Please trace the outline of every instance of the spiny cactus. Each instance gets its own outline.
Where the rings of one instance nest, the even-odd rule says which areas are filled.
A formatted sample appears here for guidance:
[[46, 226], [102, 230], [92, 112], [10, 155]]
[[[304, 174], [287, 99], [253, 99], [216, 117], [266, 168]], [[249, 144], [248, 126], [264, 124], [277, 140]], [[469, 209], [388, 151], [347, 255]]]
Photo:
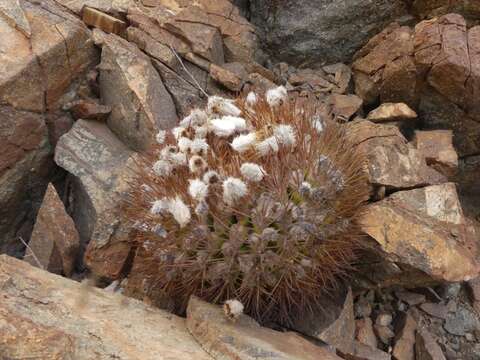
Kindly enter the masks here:
[[177, 312], [183, 312], [191, 294], [211, 302], [222, 303], [229, 299], [238, 299], [245, 306], [245, 312], [261, 321], [273, 318], [287, 322], [313, 308], [325, 291], [331, 287], [339, 276], [349, 271], [360, 243], [360, 234], [356, 220], [368, 195], [368, 188], [363, 169], [364, 157], [351, 147], [341, 125], [324, 122], [316, 113], [314, 103], [307, 102], [302, 105], [288, 101], [285, 88], [281, 87], [262, 94], [251, 93], [234, 101], [210, 96], [206, 110], [195, 109], [174, 130], [158, 133], [158, 147], [141, 159], [129, 198], [128, 213], [133, 223], [137, 251], [133, 271], [144, 280], [145, 292], [153, 299], [165, 296], [173, 300]]

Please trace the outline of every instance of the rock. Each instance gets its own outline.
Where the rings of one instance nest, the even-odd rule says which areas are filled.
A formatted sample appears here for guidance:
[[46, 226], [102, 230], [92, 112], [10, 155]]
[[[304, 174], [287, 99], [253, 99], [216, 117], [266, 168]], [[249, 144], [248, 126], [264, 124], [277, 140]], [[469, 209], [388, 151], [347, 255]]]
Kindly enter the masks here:
[[71, 129], [73, 125], [74, 121], [71, 116], [67, 113], [62, 112], [60, 113], [55, 113], [47, 114], [46, 119], [46, 124], [48, 129], [49, 141], [53, 149], [55, 147], [60, 137], [67, 133]]
[[123, 200], [125, 192], [128, 188], [129, 167], [132, 160], [132, 153], [108, 128], [105, 124], [94, 121], [78, 120], [70, 131], [59, 140], [55, 153], [55, 162], [74, 176], [72, 180], [73, 186], [73, 218], [78, 229], [82, 246], [88, 246], [85, 257], [85, 263], [95, 275], [113, 279], [118, 277], [130, 250], [130, 245], [127, 241], [130, 229], [126, 226], [125, 221], [122, 217], [120, 206]]
[[387, 326], [374, 325], [374, 327], [375, 333], [380, 340], [383, 344], [388, 345], [390, 344], [391, 340], [395, 335], [393, 331]]
[[453, 146], [452, 139], [453, 135], [451, 130], [440, 130], [424, 131], [416, 130], [414, 141], [415, 146], [425, 158], [427, 164], [446, 176], [451, 177], [456, 174], [458, 167], [458, 156]]
[[446, 360], [446, 359], [440, 347], [431, 334], [425, 329], [420, 329], [416, 334], [415, 352], [416, 356], [415, 359], [418, 360]]
[[123, 14], [127, 12], [129, 8], [135, 6], [135, 0], [54, 0], [58, 3], [72, 11], [78, 15], [81, 15], [84, 8], [87, 7], [93, 8], [109, 14], [118, 15]]
[[480, 277], [477, 278], [472, 280], [471, 279], [468, 283], [467, 281], [467, 285], [470, 291], [472, 299], [475, 302], [480, 302]]
[[82, 13], [82, 19], [86, 25], [95, 27], [100, 29], [108, 33], [113, 33], [121, 36], [125, 33], [127, 26], [125, 22], [110, 15], [104, 13], [96, 9], [88, 7], [84, 7]]
[[365, 318], [355, 321], [356, 325], [356, 340], [375, 349], [377, 348], [377, 339], [374, 332], [372, 320], [369, 318]]
[[[41, 5], [36, 2], [22, 1], [22, 8], [31, 29], [31, 34], [29, 38], [5, 21], [4, 17], [0, 16], [0, 36], [3, 40], [0, 45], [0, 61], [2, 68], [0, 75], [0, 103], [21, 110], [39, 112], [61, 108], [61, 98], [76, 78], [92, 65], [96, 64], [98, 59], [97, 52], [90, 38], [88, 30], [83, 23], [50, 0], [44, 0]], [[15, 2], [3, 0], [2, 4], [8, 3], [10, 8]]]
[[153, 143], [154, 137], [160, 129], [172, 128], [178, 120], [174, 103], [170, 95], [165, 88], [161, 79], [148, 57], [139, 50], [136, 46], [113, 34], [105, 34], [102, 49], [102, 60], [100, 66], [100, 75], [99, 79], [101, 95], [104, 104], [112, 107], [112, 111], [107, 121], [109, 128], [126, 144], [135, 150], [145, 150]]
[[428, 0], [414, 0], [412, 4], [412, 9], [415, 15], [420, 18], [431, 18], [449, 13], [456, 13], [461, 14], [471, 21], [478, 21], [480, 18], [480, 4], [467, 0], [450, 1], [448, 0], [438, 0], [434, 1]]
[[416, 119], [417, 115], [407, 104], [403, 103], [384, 103], [377, 108], [371, 111], [368, 115], [366, 119], [375, 123], [388, 122], [405, 120]]
[[349, 95], [333, 94], [328, 98], [328, 102], [332, 107], [332, 111], [334, 118], [344, 122], [348, 121], [353, 115], [359, 111], [363, 103], [362, 99], [355, 95]]
[[396, 297], [402, 301], [406, 302], [408, 305], [412, 306], [419, 305], [425, 302], [426, 300], [426, 296], [422, 294], [401, 290], [403, 291], [399, 291], [395, 292]]
[[392, 322], [393, 318], [391, 314], [389, 313], [381, 312], [377, 317], [375, 321], [376, 324], [380, 326], [389, 326]]
[[448, 315], [444, 325], [445, 330], [451, 334], [459, 336], [464, 336], [466, 332], [471, 332], [476, 330], [480, 330], [480, 322], [476, 315], [474, 311], [471, 310], [464, 306], [460, 305], [456, 312]]
[[75, 265], [76, 257], [79, 247], [79, 236], [73, 221], [67, 213], [61, 200], [52, 184], [49, 184], [39, 211], [37, 217], [30, 241], [24, 259], [32, 265], [40, 267], [51, 272], [59, 274], [71, 275]]
[[45, 190], [53, 172], [53, 164], [45, 119], [43, 115], [31, 112], [17, 110], [8, 106], [0, 106], [0, 240], [0, 252], [19, 256], [23, 246], [18, 238], [22, 237], [27, 243], [33, 226], [35, 214], [39, 207]]
[[31, 28], [28, 20], [19, 1], [20, 0], [0, 0], [0, 16], [11, 26], [19, 31], [28, 38], [32, 37], [31, 36]]
[[358, 145], [358, 150], [366, 153], [368, 160], [368, 164], [369, 182], [374, 186], [379, 187], [383, 186], [387, 189], [402, 189], [416, 187], [431, 184], [443, 183], [446, 179], [443, 175], [428, 167], [425, 160], [417, 150], [410, 145], [400, 132], [396, 126], [375, 124], [368, 121], [359, 121], [348, 124], [348, 132], [351, 134], [353, 143]]
[[210, 66], [210, 71], [209, 73], [212, 78], [217, 81], [228, 89], [232, 91], [237, 92], [241, 90], [243, 83], [242, 79], [232, 72], [222, 67], [212, 63]]
[[284, 61], [294, 65], [316, 62], [346, 62], [350, 60], [352, 55], [367, 41], [369, 37], [380, 31], [385, 25], [394, 19], [407, 13], [404, 1], [378, 1], [374, 4], [365, 0], [354, 0], [346, 6], [343, 2], [337, 0], [320, 2], [311, 0], [293, 1], [283, 1], [282, 5], [258, 0], [253, 0], [251, 4], [251, 21], [258, 29], [266, 49], [272, 56], [276, 60]]
[[350, 288], [347, 293], [342, 292], [336, 295], [334, 299], [324, 298], [320, 308], [309, 313], [294, 323], [291, 328], [302, 333], [320, 340], [334, 347], [343, 353], [353, 353], [353, 343], [355, 336], [355, 321], [353, 305], [353, 296]]
[[355, 317], [358, 318], [363, 318], [370, 317], [370, 316], [372, 312], [372, 305], [369, 301], [365, 296], [361, 296], [355, 303], [354, 305], [354, 309]]
[[220, 306], [212, 305], [193, 297], [189, 301], [187, 312], [187, 326], [189, 331], [206, 352], [216, 359], [290, 359], [294, 360], [321, 359], [329, 360], [340, 359], [337, 355], [328, 351], [326, 348], [314, 345], [293, 332], [279, 332], [269, 329], [260, 327], [252, 318], [242, 314], [237, 321], [233, 322], [225, 316], [224, 312]]
[[393, 350], [393, 357], [398, 360], [415, 360], [415, 333], [417, 326], [416, 322], [409, 311], [405, 316], [403, 323], [402, 328], [399, 334], [398, 339], [395, 344]]
[[467, 237], [465, 219], [457, 195], [454, 183], [448, 183], [407, 191], [397, 192], [386, 199], [368, 206], [366, 213], [362, 221], [362, 227], [364, 231], [378, 242], [383, 250], [391, 260], [411, 266], [424, 272], [435, 279], [446, 281], [465, 281], [476, 277], [480, 269], [477, 259], [477, 246], [474, 240]]
[[131, 299], [99, 289], [82, 285], [77, 282], [54, 275], [31, 266], [27, 263], [0, 254], [0, 288], [2, 292], [2, 300], [0, 304], [0, 347], [2, 351], [2, 357], [26, 359], [39, 356], [43, 359], [65, 359], [72, 358], [89, 360], [113, 358], [130, 359], [139, 358], [147, 360], [162, 359], [209, 360], [210, 356], [204, 352], [187, 330], [184, 319], [155, 308], [150, 307], [136, 300]]
[[343, 354], [344, 358], [350, 360], [390, 360], [392, 356], [387, 353], [378, 349], [375, 349], [371, 347], [356, 341], [353, 346], [353, 351], [350, 353]]
[[81, 99], [70, 103], [65, 107], [72, 115], [75, 119], [94, 120], [105, 121], [112, 110], [110, 106], [101, 105], [96, 101], [92, 99]]
[[428, 314], [435, 317], [446, 320], [448, 313], [448, 309], [446, 305], [434, 303], [424, 303], [420, 305], [420, 309], [421, 309]]

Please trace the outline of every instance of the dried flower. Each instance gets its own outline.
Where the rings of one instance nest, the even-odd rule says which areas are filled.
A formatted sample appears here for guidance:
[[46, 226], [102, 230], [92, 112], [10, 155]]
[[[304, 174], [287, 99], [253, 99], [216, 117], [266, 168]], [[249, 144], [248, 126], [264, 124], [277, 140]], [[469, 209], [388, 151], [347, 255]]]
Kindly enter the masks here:
[[292, 126], [290, 125], [285, 125], [281, 124], [283, 125], [279, 125], [274, 128], [274, 135], [276, 138], [279, 144], [287, 146], [291, 146], [295, 145], [296, 141], [296, 137], [295, 132]]
[[266, 100], [268, 104], [272, 107], [277, 107], [284, 103], [287, 99], [288, 98], [288, 94], [287, 90], [284, 86], [280, 86], [272, 89], [269, 89], [266, 93]]
[[208, 185], [199, 179], [195, 179], [193, 180], [189, 180], [189, 186], [188, 191], [191, 197], [197, 201], [203, 201], [206, 197], [208, 193]]
[[279, 149], [278, 142], [276, 137], [272, 136], [256, 144], [255, 147], [257, 151], [261, 156], [265, 156], [270, 154], [271, 153], [275, 153], [279, 151]]
[[168, 176], [170, 175], [174, 167], [173, 166], [169, 161], [163, 160], [159, 160], [153, 164], [153, 171], [158, 175], [163, 177]]
[[246, 104], [249, 108], [250, 107], [254, 106], [257, 102], [258, 101], [257, 96], [255, 92], [251, 91], [252, 92], [249, 92], [246, 98]]
[[168, 200], [164, 199], [160, 199], [162, 200], [158, 200], [154, 201], [151, 207], [150, 212], [153, 214], [159, 214], [164, 211], [168, 211], [169, 207], [169, 203]]
[[240, 135], [234, 138], [231, 144], [232, 148], [236, 151], [240, 153], [242, 153], [248, 150], [255, 144], [256, 140], [256, 134], [254, 132], [244, 135]]
[[201, 156], [195, 155], [190, 158], [189, 163], [189, 168], [191, 173], [197, 174], [201, 173], [206, 170], [207, 166], [207, 163]]
[[223, 309], [224, 309], [225, 314], [230, 320], [235, 321], [241, 315], [242, 315], [244, 308], [243, 304], [239, 301], [235, 299], [231, 299], [226, 301], [225, 301]]
[[185, 128], [181, 126], [179, 126], [172, 129], [172, 134], [173, 134], [175, 139], [177, 140], [181, 137], [184, 136], [185, 132]]
[[156, 140], [159, 145], [160, 145], [164, 144], [166, 137], [166, 131], [162, 130], [158, 130], [160, 131], [156, 134]]
[[190, 221], [191, 217], [190, 209], [188, 207], [178, 195], [175, 198], [169, 201], [168, 206], [168, 210], [174, 218], [182, 228], [186, 226]]
[[247, 194], [247, 187], [245, 183], [240, 179], [232, 177], [228, 177], [223, 183], [223, 199], [225, 203], [229, 205], [233, 205], [235, 201], [239, 200]]
[[203, 182], [207, 184], [213, 184], [219, 182], [220, 178], [219, 174], [215, 171], [214, 170], [210, 170], [205, 173], [203, 177]]
[[241, 166], [240, 170], [243, 177], [247, 180], [253, 182], [260, 182], [263, 178], [265, 174], [265, 170], [260, 166], [256, 164], [252, 163], [245, 163]]
[[209, 146], [207, 142], [204, 138], [200, 138], [198, 139], [196, 138], [190, 142], [190, 151], [194, 154], [206, 154], [208, 150]]
[[211, 96], [208, 98], [208, 102], [207, 109], [209, 114], [215, 114], [227, 116], [241, 116], [241, 110], [236, 106], [234, 101], [230, 99], [226, 99], [218, 96]]
[[178, 140], [178, 146], [179, 150], [183, 153], [187, 153], [190, 149], [192, 141], [189, 138], [185, 137], [180, 137]]
[[203, 110], [199, 109], [193, 109], [190, 114], [181, 121], [179, 125], [182, 127], [191, 127], [189, 126], [195, 127], [204, 125], [207, 121], [208, 117], [207, 113]]
[[246, 125], [245, 119], [239, 117], [231, 116], [224, 116], [224, 117], [216, 119], [211, 120], [210, 123], [211, 128], [215, 135], [221, 137], [227, 137], [234, 134], [236, 131], [240, 131], [245, 129]]

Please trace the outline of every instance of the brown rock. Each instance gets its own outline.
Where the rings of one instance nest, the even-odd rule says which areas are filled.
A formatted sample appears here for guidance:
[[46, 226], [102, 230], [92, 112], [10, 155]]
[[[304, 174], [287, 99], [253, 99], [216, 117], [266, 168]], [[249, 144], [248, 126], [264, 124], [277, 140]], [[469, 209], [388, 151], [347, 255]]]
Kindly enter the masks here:
[[48, 129], [49, 140], [52, 147], [54, 148], [61, 136], [65, 134], [73, 127], [74, 121], [71, 116], [67, 113], [62, 112], [58, 113], [47, 114], [46, 120], [46, 124]]
[[395, 294], [397, 298], [411, 306], [419, 305], [420, 304], [424, 303], [426, 300], [426, 296], [422, 294], [407, 291], [403, 290], [404, 291], [399, 291], [395, 292]]
[[32, 31], [30, 38], [25, 37], [23, 33], [12, 27], [0, 15], [0, 36], [2, 40], [0, 47], [0, 62], [3, 70], [0, 75], [0, 103], [24, 110], [39, 112], [49, 109], [59, 109], [61, 98], [69, 87], [72, 81], [98, 60], [97, 53], [90, 38], [88, 29], [75, 17], [50, 0], [46, 0], [40, 5], [35, 2], [22, 2], [22, 8]]
[[23, 33], [27, 38], [31, 38], [31, 30], [29, 22], [24, 12], [19, 0], [0, 0], [0, 15], [9, 25]]
[[403, 323], [402, 329], [401, 329], [396, 342], [393, 349], [393, 357], [398, 360], [415, 360], [415, 333], [417, 326], [416, 322], [412, 316], [409, 311], [405, 316]]
[[353, 350], [353, 344], [355, 336], [355, 318], [353, 306], [353, 296], [350, 288], [347, 292], [341, 292], [335, 296], [335, 299], [324, 299], [317, 310], [304, 316], [293, 324], [292, 328], [302, 333], [319, 339], [345, 353], [351, 353]]
[[380, 122], [388, 122], [406, 120], [413, 119], [417, 118], [417, 114], [410, 107], [404, 103], [384, 103], [374, 110], [369, 113], [366, 119], [375, 123]]
[[359, 97], [355, 95], [349, 95], [333, 94], [329, 97], [328, 102], [332, 107], [332, 112], [335, 118], [341, 121], [347, 121], [355, 114], [359, 111], [364, 101]]
[[127, 241], [130, 230], [121, 214], [120, 206], [125, 192], [128, 188], [127, 179], [132, 153], [108, 128], [105, 124], [96, 121], [78, 120], [70, 131], [59, 140], [55, 153], [55, 162], [74, 176], [72, 179], [73, 215], [80, 237], [82, 245], [88, 244], [85, 259], [87, 265], [96, 275], [113, 279], [118, 277], [130, 250], [130, 245]]
[[448, 313], [448, 309], [446, 305], [434, 303], [424, 303], [420, 305], [420, 307], [423, 311], [432, 316], [442, 319], [446, 320]]
[[359, 342], [355, 342], [353, 348], [353, 352], [349, 353], [342, 354], [345, 359], [352, 360], [391, 360], [391, 355], [385, 352], [378, 349], [373, 348], [367, 345], [363, 344]]
[[473, 21], [480, 19], [480, 4], [474, 1], [464, 0], [451, 1], [449, 0], [437, 0], [433, 1], [429, 0], [414, 0], [412, 4], [412, 9], [418, 18], [431, 18], [453, 12], [456, 13], [461, 14]]
[[112, 16], [90, 7], [84, 7], [82, 13], [82, 19], [86, 25], [95, 27], [100, 29], [108, 33], [113, 33], [119, 35], [123, 35], [128, 25], [123, 21]]
[[465, 281], [476, 277], [480, 269], [477, 259], [477, 245], [472, 240], [467, 238], [465, 219], [457, 195], [454, 183], [445, 184], [395, 193], [388, 198], [369, 206], [367, 211], [362, 221], [362, 226], [365, 232], [376, 240], [390, 259], [396, 262], [407, 264], [424, 272], [434, 278], [446, 281]]
[[102, 60], [100, 66], [100, 75], [99, 79], [101, 94], [104, 104], [112, 107], [112, 111], [107, 121], [109, 128], [126, 144], [135, 150], [145, 150], [153, 143], [154, 137], [159, 130], [173, 127], [177, 121], [177, 116], [175, 106], [160, 77], [148, 57], [139, 50], [136, 46], [113, 34], [105, 34], [102, 49]]
[[472, 280], [471, 280], [467, 283], [469, 290], [470, 290], [472, 299], [476, 302], [480, 302], [480, 277], [477, 278]]
[[391, 340], [395, 335], [393, 331], [390, 327], [386, 326], [374, 325], [374, 327], [375, 333], [380, 340], [383, 344], [388, 345], [390, 344]]
[[348, 126], [348, 131], [353, 138], [353, 142], [358, 145], [359, 150], [366, 153], [368, 160], [368, 170], [370, 183], [378, 187], [384, 186], [388, 189], [397, 189], [417, 187], [422, 185], [442, 183], [447, 179], [444, 176], [427, 166], [425, 160], [417, 150], [410, 145], [400, 132], [396, 126], [375, 124], [368, 121], [351, 122]]
[[182, 67], [175, 55], [169, 47], [157, 41], [146, 32], [138, 28], [130, 26], [127, 30], [127, 35], [128, 41], [135, 43], [138, 47], [150, 56], [160, 61], [171, 69], [179, 70]]
[[30, 241], [24, 259], [32, 265], [37, 266], [54, 273], [70, 276], [73, 270], [80, 243], [79, 242], [79, 236], [73, 221], [66, 212], [64, 206], [52, 184], [49, 184], [37, 217]]
[[257, 359], [261, 358], [268, 359], [296, 359], [300, 360], [315, 359], [333, 360], [340, 358], [323, 347], [314, 345], [293, 332], [279, 332], [269, 329], [260, 327], [254, 320], [245, 315], [240, 315], [237, 321], [233, 322], [226, 317], [221, 307], [206, 303], [192, 296], [189, 302], [187, 310], [187, 327], [193, 336], [206, 352], [216, 359]]
[[[33, 112], [16, 110], [7, 106], [0, 106], [0, 252], [18, 255], [23, 246], [17, 237], [22, 236], [24, 241], [28, 241], [29, 234], [34, 222], [32, 218], [39, 207], [46, 187], [52, 175], [53, 165], [51, 158], [51, 151], [44, 116]], [[20, 231], [26, 227], [28, 231]]]
[[425, 158], [427, 164], [446, 176], [451, 177], [455, 175], [458, 168], [458, 156], [453, 146], [452, 139], [453, 134], [451, 130], [433, 130], [431, 131], [415, 131], [414, 145], [421, 153]]
[[416, 341], [415, 346], [416, 360], [446, 360], [446, 359], [440, 347], [431, 334], [425, 329], [422, 329], [416, 332]]
[[114, 14], [114, 15], [126, 13], [129, 8], [135, 6], [135, 0], [114, 0], [116, 1], [108, 0], [54, 0], [57, 2], [78, 15], [81, 15], [82, 11], [84, 7], [88, 7], [96, 9], [109, 14]]
[[108, 116], [111, 112], [111, 107], [99, 104], [98, 102], [92, 99], [81, 99], [67, 104], [66, 108], [72, 115], [76, 119], [93, 120], [97, 120], [102, 121], [106, 120]]
[[375, 322], [377, 325], [384, 326], [388, 326], [392, 323], [393, 317], [390, 313], [384, 312], [382, 312], [378, 314], [375, 320]]
[[163, 358], [193, 360], [207, 360], [212, 359], [198, 344], [189, 333], [185, 325], [185, 320], [156, 308], [152, 308], [138, 301], [72, 281], [35, 268], [26, 263], [0, 254], [0, 287], [2, 291], [2, 300], [0, 304], [0, 346], [2, 358], [25, 359], [39, 357], [43, 359], [82, 359], [89, 360], [110, 358], [155, 360]]
[[356, 325], [356, 339], [360, 342], [373, 348], [377, 348], [377, 339], [374, 332], [372, 320], [369, 318], [366, 318], [355, 321]]
[[212, 63], [210, 66], [210, 71], [209, 73], [212, 78], [220, 83], [228, 89], [235, 92], [240, 91], [243, 84], [242, 79], [232, 72], [222, 67]]

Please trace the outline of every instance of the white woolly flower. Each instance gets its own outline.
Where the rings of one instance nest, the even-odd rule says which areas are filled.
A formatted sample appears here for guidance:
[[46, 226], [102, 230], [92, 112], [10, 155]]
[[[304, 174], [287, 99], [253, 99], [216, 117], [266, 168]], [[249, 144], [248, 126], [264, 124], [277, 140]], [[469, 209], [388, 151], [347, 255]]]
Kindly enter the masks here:
[[220, 177], [218, 173], [217, 172], [213, 170], [210, 170], [206, 172], [203, 177], [203, 182], [207, 184], [211, 184], [219, 181]]
[[195, 139], [191, 141], [190, 145], [190, 149], [193, 154], [197, 154], [202, 153], [206, 154], [206, 153], [208, 150], [209, 146], [205, 139], [201, 138], [202, 139]]
[[315, 116], [312, 120], [312, 126], [316, 129], [317, 133], [321, 133], [324, 129], [324, 125], [322, 119], [319, 117], [321, 116]]
[[223, 308], [226, 316], [231, 320], [235, 320], [243, 313], [244, 309], [244, 305], [239, 301], [235, 299], [230, 299], [232, 300], [227, 300], [224, 304]]
[[274, 128], [274, 135], [277, 139], [278, 143], [287, 146], [291, 146], [295, 145], [296, 141], [296, 136], [295, 131], [291, 125], [287, 125], [283, 124], [279, 125]]
[[176, 127], [171, 130], [173, 135], [174, 135], [175, 139], [177, 140], [184, 135], [185, 128], [181, 126], [177, 126], [179, 127]]
[[210, 96], [208, 99], [207, 109], [209, 114], [218, 114], [223, 115], [238, 116], [241, 114], [241, 110], [235, 105], [234, 101], [230, 99], [226, 99], [218, 96]]
[[246, 123], [245, 119], [239, 117], [233, 116], [224, 116], [221, 118], [214, 119], [210, 121], [210, 126], [215, 135], [222, 137], [227, 137], [233, 134], [237, 131], [243, 131], [246, 127]]
[[166, 131], [162, 130], [158, 130], [160, 131], [156, 134], [156, 139], [157, 143], [161, 145], [164, 144], [166, 137]]
[[246, 102], [247, 106], [251, 107], [255, 105], [257, 103], [258, 99], [257, 94], [255, 92], [251, 91], [252, 92], [249, 92], [246, 98]]
[[189, 180], [189, 186], [188, 191], [191, 197], [195, 200], [200, 201], [204, 200], [208, 193], [208, 185], [199, 179], [195, 179], [193, 180]]
[[155, 215], [165, 211], [169, 210], [169, 201], [165, 199], [160, 199], [162, 200], [157, 200], [153, 202], [150, 211], [150, 213]]
[[256, 144], [255, 147], [257, 151], [261, 156], [265, 156], [272, 152], [274, 153], [278, 152], [279, 148], [277, 139], [273, 136], [272, 136], [268, 138], [259, 143]]
[[158, 175], [164, 177], [166, 177], [170, 175], [173, 169], [173, 166], [169, 161], [161, 159], [154, 163], [153, 167], [153, 171]]
[[240, 171], [243, 177], [249, 181], [256, 182], [260, 182], [263, 178], [265, 174], [263, 167], [253, 163], [245, 163], [241, 165]]
[[240, 153], [242, 153], [246, 151], [254, 145], [256, 141], [256, 134], [254, 132], [244, 135], [240, 135], [234, 138], [231, 144], [232, 148], [236, 151]]
[[185, 137], [180, 137], [178, 140], [178, 146], [179, 150], [183, 153], [187, 153], [190, 149], [192, 141], [189, 138]]
[[233, 205], [234, 202], [240, 199], [247, 194], [247, 187], [245, 183], [240, 179], [232, 177], [228, 177], [223, 183], [223, 200], [229, 205]]
[[189, 207], [187, 206], [179, 196], [174, 199], [170, 199], [168, 206], [168, 210], [172, 215], [177, 222], [182, 228], [189, 223], [191, 219], [191, 215]]
[[195, 155], [191, 157], [189, 161], [189, 168], [192, 173], [200, 173], [205, 170], [206, 170], [207, 166], [207, 164], [205, 160], [201, 157], [197, 155]]
[[201, 126], [206, 123], [208, 118], [207, 114], [204, 110], [198, 109], [193, 109], [190, 114], [181, 121], [179, 125], [183, 127], [196, 126]]
[[196, 127], [195, 130], [195, 138], [202, 139], [206, 138], [208, 132], [208, 128], [205, 124], [204, 126]]
[[208, 204], [204, 201], [200, 201], [195, 208], [195, 214], [198, 216], [206, 216], [208, 213], [209, 209]]
[[280, 105], [284, 102], [285, 102], [288, 96], [287, 90], [284, 86], [280, 86], [272, 89], [269, 89], [266, 93], [266, 100], [268, 104], [272, 107], [275, 107]]
[[176, 166], [186, 165], [187, 161], [186, 155], [184, 153], [178, 152], [179, 153], [174, 153], [170, 154], [168, 158], [171, 163]]

